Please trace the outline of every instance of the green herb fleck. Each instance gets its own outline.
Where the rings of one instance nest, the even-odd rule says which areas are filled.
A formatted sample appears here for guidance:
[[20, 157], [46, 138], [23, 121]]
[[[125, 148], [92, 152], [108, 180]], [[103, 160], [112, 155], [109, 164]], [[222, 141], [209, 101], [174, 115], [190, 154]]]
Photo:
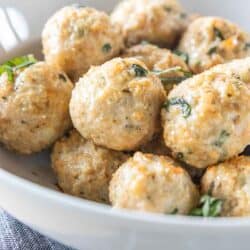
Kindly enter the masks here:
[[250, 47], [250, 42], [248, 42], [245, 44], [245, 48], [243, 49], [248, 50]]
[[174, 50], [173, 53], [180, 57], [188, 64], [189, 62], [189, 55], [186, 53], [179, 50]]
[[215, 37], [219, 38], [221, 40], [225, 40], [225, 39], [221, 31], [222, 30], [217, 29], [219, 28], [214, 27], [214, 31]]
[[191, 216], [195, 216], [210, 217], [216, 217], [220, 216], [222, 208], [223, 201], [221, 199], [215, 198], [207, 194], [205, 195], [203, 195], [200, 200], [199, 205], [198, 207], [193, 209], [190, 213]]
[[178, 208], [176, 208], [169, 214], [174, 215], [176, 215], [178, 212]]
[[62, 73], [61, 72], [58, 76], [61, 81], [62, 79], [65, 83], [67, 81], [67, 77]]
[[28, 67], [33, 64], [37, 62], [37, 61], [33, 55], [26, 55], [28, 56], [17, 57], [6, 62], [0, 66], [0, 77], [3, 73], [7, 73], [9, 82], [13, 82], [14, 80], [14, 75], [15, 71], [20, 69]]
[[166, 12], [171, 12], [173, 10], [172, 7], [166, 6], [164, 6], [164, 10], [168, 11]]
[[217, 52], [218, 47], [216, 46], [214, 46], [210, 48], [207, 53], [209, 55], [211, 55]]
[[176, 159], [180, 161], [183, 161], [184, 159], [184, 154], [182, 152], [178, 152], [176, 155]]
[[182, 111], [183, 115], [184, 118], [188, 118], [191, 114], [192, 109], [191, 108], [190, 104], [186, 102], [186, 101], [183, 97], [179, 98], [180, 97], [175, 97], [170, 99], [162, 106], [168, 111], [170, 106], [180, 106]]
[[111, 44], [107, 43], [103, 45], [102, 49], [103, 53], [109, 53], [112, 49], [112, 48]]
[[227, 130], [222, 130], [218, 138], [213, 144], [214, 145], [218, 147], [220, 147], [224, 144], [226, 140], [230, 135], [231, 134], [226, 131]]
[[[182, 67], [178, 66], [176, 67], [175, 67], [160, 71], [158, 70], [153, 71], [153, 73], [159, 77], [164, 85], [169, 84], [177, 84], [193, 76], [194, 75], [190, 72], [183, 69]], [[177, 73], [179, 72], [183, 74], [183, 76], [173, 76], [169, 77], [161, 76], [171, 73]]]
[[148, 72], [146, 69], [141, 66], [137, 64], [132, 64], [131, 68], [136, 77], [143, 77], [147, 76]]
[[181, 14], [180, 12], [180, 17], [183, 19], [187, 18], [187, 14], [183, 12]]

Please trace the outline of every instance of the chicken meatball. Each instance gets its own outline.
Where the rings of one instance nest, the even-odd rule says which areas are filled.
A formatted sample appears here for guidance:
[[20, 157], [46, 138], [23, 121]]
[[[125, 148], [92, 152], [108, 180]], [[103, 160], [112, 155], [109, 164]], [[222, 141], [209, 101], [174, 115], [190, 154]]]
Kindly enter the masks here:
[[70, 111], [74, 126], [81, 134], [85, 138], [91, 139], [97, 144], [114, 150], [127, 151], [134, 150], [152, 139], [152, 137], [159, 126], [160, 112], [161, 107], [165, 99], [165, 94], [160, 80], [154, 74], [150, 73], [144, 64], [135, 58], [125, 58], [127, 59], [116, 58], [100, 66], [92, 67], [88, 73], [77, 83], [73, 91], [70, 103]]
[[187, 15], [177, 0], [123, 0], [112, 13], [111, 18], [114, 22], [122, 26], [123, 32], [127, 46], [133, 45], [139, 43], [144, 40], [157, 44], [164, 47], [173, 47], [180, 36], [185, 29], [189, 21], [189, 19]]
[[198, 73], [202, 72], [210, 68], [215, 65], [224, 63], [233, 59], [246, 57], [250, 55], [250, 49], [248, 41], [250, 41], [249, 35], [238, 27], [232, 23], [228, 21], [221, 18], [215, 17], [201, 17], [192, 22], [183, 36], [180, 42], [179, 46], [179, 50], [183, 51], [189, 55], [189, 66], [193, 72]]
[[145, 63], [149, 70], [153, 71], [159, 74], [162, 71], [161, 75], [162, 82], [167, 93], [173, 88], [174, 84], [177, 84], [182, 81], [186, 78], [185, 72], [189, 72], [189, 68], [185, 62], [181, 57], [174, 54], [169, 50], [160, 48], [156, 46], [149, 44], [142, 43], [142, 44], [134, 46], [128, 49], [123, 53], [123, 57], [135, 57]]
[[188, 164], [198, 168], [204, 168], [208, 166], [235, 156], [242, 152], [248, 144], [250, 140], [250, 91], [245, 83], [236, 78], [221, 74], [208, 71], [194, 77], [185, 81], [173, 89], [170, 93], [162, 109], [162, 116], [164, 131], [164, 137], [166, 145], [171, 149], [174, 157]]
[[91, 8], [86, 8], [74, 6], [69, 6], [60, 10], [52, 17], [48, 21], [43, 31], [42, 36], [44, 54], [47, 61], [56, 64], [63, 70], [75, 81], [85, 73], [89, 69], [91, 65], [99, 65], [119, 54], [121, 49], [123, 48], [123, 40], [120, 27], [117, 25], [112, 23], [108, 15]]
[[171, 213], [188, 214], [190, 210], [196, 206], [199, 196], [197, 188], [192, 182], [188, 174], [170, 158], [166, 156], [158, 156], [149, 154], [145, 154], [138, 152], [118, 169], [115, 173], [110, 183], [110, 199], [113, 206], [117, 208], [124, 208], [152, 212], [171, 214]]
[[208, 168], [202, 180], [202, 191], [204, 194], [209, 193], [214, 197], [221, 199], [223, 203], [222, 208], [221, 216], [250, 216], [250, 157], [240, 156], [241, 157], [236, 157], [230, 160], [212, 167]]
[[23, 154], [29, 154], [40, 151], [48, 147], [64, 134], [65, 131], [71, 127], [71, 121], [68, 108], [73, 85], [66, 75], [55, 67], [44, 62], [38, 62], [29, 67], [16, 72], [11, 80], [8, 71], [0, 76], [0, 140], [7, 148]]
[[124, 153], [111, 150], [95, 145], [92, 141], [84, 139], [75, 129], [69, 135], [64, 137], [55, 144], [51, 157], [52, 161], [52, 167], [57, 177], [58, 183], [64, 192], [94, 201], [107, 203], [109, 202], [108, 193], [108, 188], [112, 175], [118, 168], [121, 164], [127, 160], [128, 156]]

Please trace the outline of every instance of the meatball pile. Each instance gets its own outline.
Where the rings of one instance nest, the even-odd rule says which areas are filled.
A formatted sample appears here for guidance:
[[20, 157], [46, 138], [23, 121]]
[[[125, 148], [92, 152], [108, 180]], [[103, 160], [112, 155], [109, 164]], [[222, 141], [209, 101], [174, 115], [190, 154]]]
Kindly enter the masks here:
[[46, 149], [51, 149], [51, 165], [60, 188], [63, 192], [86, 199], [110, 205], [117, 209], [127, 209], [166, 214], [177, 214], [208, 217], [227, 216], [250, 216], [250, 159], [244, 152], [250, 141], [250, 48], [250, 38], [248, 33], [229, 21], [219, 17], [201, 17], [187, 13], [177, 0], [123, 0], [110, 15], [92, 8], [75, 5], [64, 7], [53, 15], [46, 24], [42, 33], [42, 42], [45, 61], [39, 61], [31, 55], [13, 58], [0, 66], [0, 143], [10, 150], [23, 154], [37, 153]]

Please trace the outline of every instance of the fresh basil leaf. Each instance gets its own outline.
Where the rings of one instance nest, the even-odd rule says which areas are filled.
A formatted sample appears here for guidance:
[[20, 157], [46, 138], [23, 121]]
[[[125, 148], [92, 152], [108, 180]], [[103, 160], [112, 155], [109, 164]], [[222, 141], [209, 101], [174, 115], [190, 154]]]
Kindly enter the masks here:
[[191, 115], [192, 109], [189, 103], [182, 97], [178, 98], [180, 97], [175, 97], [170, 99], [162, 106], [168, 111], [171, 105], [172, 106], [180, 106], [184, 118], [188, 118]]

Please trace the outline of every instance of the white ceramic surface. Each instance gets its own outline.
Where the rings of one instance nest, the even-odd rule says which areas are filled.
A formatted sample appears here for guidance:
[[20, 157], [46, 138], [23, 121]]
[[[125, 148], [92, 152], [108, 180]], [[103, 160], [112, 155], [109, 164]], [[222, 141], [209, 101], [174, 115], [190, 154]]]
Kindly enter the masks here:
[[[50, 167], [48, 151], [31, 157], [17, 156], [0, 147], [0, 205], [15, 217], [42, 233], [67, 245], [72, 246], [78, 249], [89, 250], [169, 250], [233, 250], [237, 249], [248, 250], [250, 243], [249, 233], [250, 229], [250, 218], [240, 219], [206, 219], [177, 216], [167, 216], [114, 210], [109, 207], [62, 194], [58, 189]], [[73, 1], [67, 0], [45, 0], [41, 1], [27, 0], [0, 0], [0, 27], [6, 25], [1, 19], [3, 11], [11, 16], [9, 20], [13, 24], [4, 30], [16, 38], [12, 44], [8, 44], [0, 34], [0, 62], [14, 56], [32, 52], [41, 58], [41, 48], [39, 40], [31, 40], [17, 48], [13, 49], [20, 41], [29, 39], [40, 34], [43, 23], [54, 10]], [[246, 0], [212, 0], [208, 1], [194, 0], [182, 0], [188, 9], [205, 14], [224, 16], [242, 25], [250, 31], [250, 17], [248, 13], [250, 9], [250, 2]], [[109, 11], [115, 0], [95, 1], [80, 1]], [[13, 31], [15, 24], [18, 20], [19, 30]], [[24, 22], [23, 27], [20, 22]]]

